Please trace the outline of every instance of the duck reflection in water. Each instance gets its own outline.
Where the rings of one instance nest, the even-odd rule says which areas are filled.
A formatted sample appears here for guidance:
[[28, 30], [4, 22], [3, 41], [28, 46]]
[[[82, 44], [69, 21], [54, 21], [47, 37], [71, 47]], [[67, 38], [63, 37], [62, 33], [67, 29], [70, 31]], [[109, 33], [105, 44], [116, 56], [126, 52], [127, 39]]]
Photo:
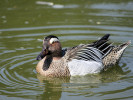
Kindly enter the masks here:
[[[84, 89], [88, 88], [88, 90], [86, 94], [89, 94], [91, 91], [91, 88], [98, 88], [99, 86], [99, 84], [107, 82], [111, 82], [118, 81], [121, 77], [122, 75], [126, 73], [127, 72], [123, 72], [122, 68], [120, 68], [126, 66], [124, 63], [123, 66], [121, 66], [117, 65], [113, 67], [109, 70], [108, 70], [105, 72], [103, 72], [99, 74], [93, 75], [79, 76], [63, 77], [46, 77], [42, 76], [39, 74], [37, 74], [37, 77], [40, 82], [40, 84], [45, 84], [40, 88], [44, 88], [44, 92], [41, 95], [37, 96], [37, 99], [42, 100], [50, 100], [48, 99], [55, 100], [60, 100], [61, 97], [63, 92], [74, 93], [81, 93], [83, 96], [84, 94], [82, 94], [82, 90], [84, 91]], [[77, 91], [78, 88], [81, 91]], [[89, 90], [90, 92], [88, 92]]]

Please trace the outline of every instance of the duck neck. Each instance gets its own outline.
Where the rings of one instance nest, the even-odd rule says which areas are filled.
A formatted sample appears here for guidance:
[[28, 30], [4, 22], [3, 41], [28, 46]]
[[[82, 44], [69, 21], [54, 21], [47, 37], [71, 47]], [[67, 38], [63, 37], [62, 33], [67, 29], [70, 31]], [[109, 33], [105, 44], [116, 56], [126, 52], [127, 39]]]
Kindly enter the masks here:
[[58, 60], [63, 56], [62, 51], [59, 51], [52, 54], [53, 61], [54, 60]]
[[61, 50], [56, 50], [51, 53], [52, 57], [55, 58], [57, 57], [58, 58], [62, 57], [62, 50], [60, 49]]

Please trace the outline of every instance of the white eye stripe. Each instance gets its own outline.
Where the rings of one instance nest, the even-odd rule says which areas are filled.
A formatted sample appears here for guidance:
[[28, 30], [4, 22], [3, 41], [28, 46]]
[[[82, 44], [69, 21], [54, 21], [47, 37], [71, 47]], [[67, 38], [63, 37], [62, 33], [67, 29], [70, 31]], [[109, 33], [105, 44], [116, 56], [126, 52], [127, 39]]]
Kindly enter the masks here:
[[51, 38], [50, 40], [50, 44], [53, 44], [51, 43], [55, 42], [60, 40], [56, 38]]

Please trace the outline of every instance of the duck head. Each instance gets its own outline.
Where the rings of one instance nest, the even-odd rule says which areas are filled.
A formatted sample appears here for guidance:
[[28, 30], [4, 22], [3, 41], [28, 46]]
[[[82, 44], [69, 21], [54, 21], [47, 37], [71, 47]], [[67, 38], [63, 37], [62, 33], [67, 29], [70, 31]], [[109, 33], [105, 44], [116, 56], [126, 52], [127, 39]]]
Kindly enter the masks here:
[[63, 56], [62, 55], [62, 49], [60, 41], [59, 41], [58, 37], [57, 37], [53, 35], [48, 35], [50, 36], [45, 37], [43, 41], [43, 47], [41, 53], [37, 56], [37, 60], [41, 60], [42, 59], [46, 56], [59, 57]]

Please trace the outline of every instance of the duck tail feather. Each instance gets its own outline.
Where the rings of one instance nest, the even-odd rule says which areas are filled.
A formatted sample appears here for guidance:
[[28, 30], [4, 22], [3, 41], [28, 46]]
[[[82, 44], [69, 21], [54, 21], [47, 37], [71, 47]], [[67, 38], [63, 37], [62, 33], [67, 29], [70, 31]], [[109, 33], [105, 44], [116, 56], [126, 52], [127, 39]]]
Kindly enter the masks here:
[[120, 49], [124, 48], [125, 49], [130, 43], [131, 45], [131, 40], [127, 41], [129, 42], [124, 43], [119, 46]]
[[109, 67], [114, 65], [118, 63], [120, 60], [125, 50], [128, 46], [130, 43], [131, 45], [131, 40], [129, 40], [129, 41], [118, 46], [114, 46], [110, 53], [108, 55], [104, 56], [103, 61], [103, 65], [105, 66], [104, 70], [108, 69]]

